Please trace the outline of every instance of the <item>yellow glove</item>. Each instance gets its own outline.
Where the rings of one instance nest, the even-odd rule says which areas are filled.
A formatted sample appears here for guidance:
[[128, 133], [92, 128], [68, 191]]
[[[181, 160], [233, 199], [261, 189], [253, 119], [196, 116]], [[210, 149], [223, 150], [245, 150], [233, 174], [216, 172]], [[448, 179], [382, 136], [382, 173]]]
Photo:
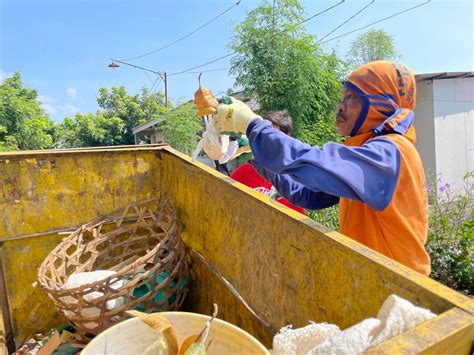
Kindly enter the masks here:
[[228, 105], [224, 104], [220, 104], [217, 108], [217, 112], [214, 116], [214, 121], [216, 126], [220, 132], [239, 132], [245, 134], [248, 126], [251, 121], [255, 119], [262, 119], [259, 115], [255, 114], [246, 104], [232, 97], [232, 104]]

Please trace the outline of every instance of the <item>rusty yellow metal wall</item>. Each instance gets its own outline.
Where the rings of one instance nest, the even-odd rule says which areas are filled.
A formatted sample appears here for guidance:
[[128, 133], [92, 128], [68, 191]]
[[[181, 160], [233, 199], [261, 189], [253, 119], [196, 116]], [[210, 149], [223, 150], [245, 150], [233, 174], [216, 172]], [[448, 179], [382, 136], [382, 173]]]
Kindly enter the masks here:
[[[192, 258], [195, 269], [189, 307], [204, 312], [214, 302], [220, 303], [223, 317], [243, 327], [269, 345], [271, 333], [285, 325], [304, 326], [310, 321], [334, 323], [344, 328], [376, 314], [385, 298], [393, 293], [440, 314], [437, 318], [381, 345], [382, 349], [415, 348], [420, 351], [433, 352], [451, 347], [462, 353], [471, 346], [473, 335], [473, 301], [462, 295], [406, 268], [335, 232], [329, 232], [303, 216], [243, 186], [167, 147], [138, 147], [134, 148], [102, 149], [56, 152], [33, 152], [0, 155], [0, 256], [5, 276], [6, 292], [0, 298], [8, 295], [9, 311], [13, 332], [18, 343], [36, 331], [47, 329], [55, 321], [53, 309], [40, 291], [32, 287], [40, 262], [60, 239], [56, 232], [75, 226], [129, 203], [164, 193], [176, 207], [185, 242], [199, 258]], [[414, 335], [427, 340], [416, 342]]]
[[122, 148], [120, 149], [86, 150], [55, 152], [37, 152], [0, 154], [0, 260], [3, 266], [6, 289], [6, 294], [0, 292], [0, 301], [8, 296], [11, 325], [17, 345], [38, 331], [45, 331], [60, 321], [52, 303], [41, 289], [32, 285], [37, 279], [37, 269], [52, 248], [57, 245], [64, 236], [56, 232], [79, 225], [127, 204], [154, 196], [159, 196], [160, 174], [156, 164], [156, 148], [139, 149]]
[[[309, 320], [334, 323], [344, 328], [354, 324], [368, 317], [374, 317], [385, 299], [391, 294], [396, 294], [440, 314], [457, 307], [465, 313], [463, 334], [471, 334], [474, 326], [473, 309], [473, 300], [407, 268], [335, 232], [327, 233], [307, 218], [276, 203], [271, 202], [265, 197], [203, 166], [201, 171], [184, 156], [166, 147], [170, 154], [162, 154], [162, 191], [171, 197], [178, 211], [186, 243], [194, 250], [213, 263], [215, 267], [236, 289], [256, 313], [267, 321], [273, 330], [292, 323], [295, 327], [307, 325]], [[456, 316], [445, 320], [457, 335], [458, 331]], [[465, 346], [471, 346], [472, 336], [463, 340]]]
[[264, 319], [260, 319], [239, 295], [234, 290], [233, 286], [226, 284], [219, 272], [213, 268], [213, 265], [199, 257], [193, 251], [189, 251], [189, 257], [190, 273], [189, 292], [183, 305], [183, 310], [193, 312], [210, 315], [212, 311], [214, 302], [218, 305], [218, 317], [238, 326], [250, 333], [262, 342], [266, 347], [271, 348], [273, 337], [275, 330], [270, 327]]

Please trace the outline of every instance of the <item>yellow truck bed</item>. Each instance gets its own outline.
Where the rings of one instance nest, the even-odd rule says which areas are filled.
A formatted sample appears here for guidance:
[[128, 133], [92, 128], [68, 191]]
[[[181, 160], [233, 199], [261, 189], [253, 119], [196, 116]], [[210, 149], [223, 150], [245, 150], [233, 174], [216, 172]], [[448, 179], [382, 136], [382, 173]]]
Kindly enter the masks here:
[[439, 314], [436, 318], [379, 345], [368, 352], [380, 353], [415, 352], [438, 353], [470, 353], [474, 337], [473, 300], [409, 269], [336, 232], [331, 232], [308, 218], [269, 199], [174, 150], [166, 145], [143, 146], [0, 153], [0, 344], [0, 350], [8, 344], [11, 348], [19, 345], [35, 333], [48, 330], [62, 321], [45, 292], [35, 285], [38, 268], [48, 253], [73, 228], [127, 204], [152, 197], [166, 196], [176, 209], [184, 241], [189, 248], [191, 267], [190, 291], [185, 302], [185, 310], [208, 314], [213, 302], [219, 304], [219, 316], [249, 332], [270, 348], [273, 335], [283, 326], [291, 324], [295, 327], [307, 325], [309, 321], [334, 323], [343, 329], [369, 317], [374, 317], [385, 299], [392, 293]]

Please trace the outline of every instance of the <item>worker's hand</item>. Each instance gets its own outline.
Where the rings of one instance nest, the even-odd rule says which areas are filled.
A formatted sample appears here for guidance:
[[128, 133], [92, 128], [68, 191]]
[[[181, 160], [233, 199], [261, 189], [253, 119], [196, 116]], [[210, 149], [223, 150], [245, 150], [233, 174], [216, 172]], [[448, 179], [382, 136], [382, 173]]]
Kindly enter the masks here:
[[220, 132], [239, 132], [245, 134], [248, 126], [251, 121], [255, 119], [263, 119], [257, 115], [244, 103], [234, 98], [231, 98], [232, 104], [228, 105], [224, 104], [220, 104], [217, 108], [217, 112], [214, 116], [214, 121], [216, 126]]

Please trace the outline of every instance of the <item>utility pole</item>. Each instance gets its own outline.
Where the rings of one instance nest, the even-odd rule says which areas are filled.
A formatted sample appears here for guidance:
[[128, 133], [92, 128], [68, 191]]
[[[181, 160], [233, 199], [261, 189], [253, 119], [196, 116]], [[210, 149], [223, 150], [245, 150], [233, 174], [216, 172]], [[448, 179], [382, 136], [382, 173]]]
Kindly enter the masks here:
[[112, 63], [107, 66], [113, 69], [120, 67], [117, 63], [119, 63], [149, 72], [159, 76], [164, 82], [165, 92], [165, 104], [166, 108], [168, 105], [168, 101], [167, 82], [167, 73], [165, 72], [160, 72], [156, 71], [136, 65], [119, 60], [115, 59], [111, 59]]
[[165, 98], [165, 106], [168, 107], [168, 97], [167, 80], [167, 74], [166, 72], [162, 73], [164, 74], [164, 82]]

